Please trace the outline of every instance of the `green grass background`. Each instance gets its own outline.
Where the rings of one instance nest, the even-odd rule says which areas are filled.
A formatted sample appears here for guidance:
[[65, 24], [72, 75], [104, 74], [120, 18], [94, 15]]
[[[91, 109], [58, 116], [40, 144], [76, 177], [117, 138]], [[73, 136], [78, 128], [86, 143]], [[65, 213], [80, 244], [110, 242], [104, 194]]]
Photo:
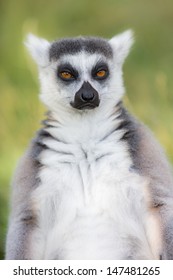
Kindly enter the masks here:
[[164, 147], [171, 162], [173, 162], [173, 66], [173, 0], [167, 0], [95, 0], [72, 0], [51, 0], [47, 1], [35, 0], [0, 0], [0, 7], [0, 259], [4, 259], [4, 248], [8, 214], [9, 188], [9, 183], [17, 161], [25, 149], [30, 139], [39, 125], [42, 115], [45, 110], [38, 100], [38, 94], [39, 88], [36, 67], [27, 53], [23, 45], [23, 41], [27, 33], [31, 32], [39, 36], [52, 40], [65, 36], [96, 35], [109, 38], [116, 34], [128, 28], [134, 29], [136, 36], [136, 43], [124, 67], [124, 75], [127, 94], [125, 100], [127, 107], [150, 127]]

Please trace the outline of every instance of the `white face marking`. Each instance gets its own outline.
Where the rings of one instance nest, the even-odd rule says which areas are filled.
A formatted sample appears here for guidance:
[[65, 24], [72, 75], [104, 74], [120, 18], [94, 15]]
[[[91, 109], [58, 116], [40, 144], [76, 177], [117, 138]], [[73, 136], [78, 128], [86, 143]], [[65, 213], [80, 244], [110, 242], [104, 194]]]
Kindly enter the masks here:
[[[106, 104], [112, 104], [114, 107], [120, 100], [124, 91], [123, 87], [122, 76], [121, 68], [116, 66], [113, 61], [106, 59], [103, 55], [97, 54], [89, 54], [85, 52], [83, 52], [73, 55], [67, 55], [59, 59], [59, 61], [51, 63], [50, 65], [45, 68], [40, 68], [41, 94], [41, 100], [53, 111], [58, 112], [62, 107], [64, 111], [71, 109], [70, 103], [74, 101], [75, 94], [81, 87], [84, 82], [89, 82], [94, 89], [98, 92], [100, 100], [100, 107], [106, 106]], [[79, 75], [78, 79], [70, 83], [61, 81], [57, 74], [57, 70], [59, 66], [64, 64], [69, 64], [77, 71]], [[103, 62], [107, 65], [109, 70], [109, 74], [107, 78], [103, 81], [98, 81], [92, 78], [92, 70], [99, 62]]]
[[[41, 88], [41, 99], [46, 106], [52, 111], [59, 113], [65, 111], [75, 113], [69, 105], [74, 99], [74, 95], [81, 86], [83, 82], [87, 80], [98, 93], [100, 98], [100, 105], [97, 109], [105, 107], [108, 104], [114, 106], [120, 101], [124, 92], [122, 77], [122, 66], [127, 55], [133, 43], [133, 34], [131, 30], [117, 35], [107, 42], [112, 49], [113, 55], [113, 59], [109, 59], [98, 53], [91, 54], [84, 51], [72, 55], [66, 54], [55, 62], [49, 62], [49, 52], [51, 45], [49, 42], [44, 39], [40, 39], [33, 35], [29, 35], [25, 43], [35, 61], [37, 62], [39, 69]], [[67, 87], [57, 79], [57, 67], [63, 60], [69, 63], [79, 71], [81, 76], [79, 81]], [[110, 77], [105, 84], [94, 81], [91, 78], [90, 71], [100, 59], [106, 62], [109, 67]]]

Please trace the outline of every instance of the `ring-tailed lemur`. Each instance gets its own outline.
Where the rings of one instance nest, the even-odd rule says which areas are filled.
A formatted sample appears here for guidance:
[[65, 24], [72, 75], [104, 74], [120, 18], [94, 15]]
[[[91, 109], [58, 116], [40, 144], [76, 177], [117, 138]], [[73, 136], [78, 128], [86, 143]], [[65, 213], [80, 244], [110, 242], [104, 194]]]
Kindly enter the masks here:
[[146, 127], [129, 114], [124, 108], [121, 100], [124, 92], [122, 74], [122, 66], [133, 42], [133, 35], [131, 31], [127, 31], [108, 40], [92, 37], [82, 37], [58, 40], [52, 43], [29, 34], [26, 44], [38, 65], [41, 88], [41, 100], [48, 108], [48, 113], [42, 127], [33, 140], [18, 167], [13, 180], [12, 207], [6, 246], [6, 259], [160, 259], [173, 259], [173, 180], [169, 165], [162, 150]]

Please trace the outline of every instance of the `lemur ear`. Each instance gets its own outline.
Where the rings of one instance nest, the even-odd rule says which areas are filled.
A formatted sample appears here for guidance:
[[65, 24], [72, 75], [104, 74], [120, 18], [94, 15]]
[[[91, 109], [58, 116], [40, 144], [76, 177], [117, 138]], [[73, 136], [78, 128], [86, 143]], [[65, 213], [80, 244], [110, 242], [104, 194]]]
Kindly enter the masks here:
[[134, 35], [132, 30], [128, 30], [124, 32], [115, 36], [111, 39], [110, 38], [109, 42], [113, 49], [114, 55], [116, 59], [117, 62], [122, 65], [129, 52], [132, 45], [133, 45], [134, 39]]
[[26, 37], [25, 45], [29, 51], [31, 55], [38, 65], [39, 66], [44, 67], [48, 65], [49, 63], [49, 50], [50, 44], [47, 40], [40, 38], [39, 38], [32, 34], [28, 34], [27, 39]]

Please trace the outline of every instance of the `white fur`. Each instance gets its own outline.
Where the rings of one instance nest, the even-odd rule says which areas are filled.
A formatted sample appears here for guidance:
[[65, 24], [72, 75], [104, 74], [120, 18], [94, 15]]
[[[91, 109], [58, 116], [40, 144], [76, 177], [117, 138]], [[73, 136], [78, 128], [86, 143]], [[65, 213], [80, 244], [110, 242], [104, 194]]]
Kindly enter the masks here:
[[[38, 65], [39, 67], [39, 73], [41, 88], [41, 93], [40, 97], [43, 103], [51, 110], [58, 112], [64, 110], [64, 107], [69, 110], [72, 108], [69, 104], [73, 99], [76, 92], [81, 86], [84, 81], [90, 81], [91, 85], [96, 89], [101, 96], [101, 103], [105, 102], [104, 103], [104, 107], [108, 102], [111, 103], [114, 99], [114, 104], [117, 104], [121, 99], [123, 95], [124, 91], [122, 75], [122, 65], [133, 43], [133, 32], [129, 30], [113, 37], [109, 42], [113, 50], [114, 56], [113, 60], [111, 59], [107, 60], [109, 66], [111, 70], [111, 80], [108, 85], [103, 87], [99, 85], [99, 83], [91, 81], [89, 74], [92, 68], [100, 59], [104, 60], [103, 56], [97, 54], [89, 55], [85, 52], [81, 52], [75, 55], [66, 55], [59, 60], [55, 62], [50, 63], [49, 58], [48, 52], [50, 47], [50, 43], [44, 39], [39, 38], [29, 33], [26, 43], [25, 43], [32, 56]], [[73, 66], [80, 70], [81, 78], [81, 83], [78, 83], [71, 87], [67, 87], [63, 86], [57, 82], [57, 68], [61, 63], [66, 61], [68, 62], [70, 61]]]
[[122, 65], [130, 50], [132, 45], [133, 45], [134, 39], [134, 35], [132, 30], [128, 30], [120, 34], [113, 37], [109, 42], [111, 45], [114, 51], [115, 57], [118, 64]]
[[[118, 121], [109, 120], [102, 115], [97, 118], [93, 118], [92, 124], [89, 117], [82, 120], [74, 117], [71, 121], [69, 120], [66, 126], [59, 126], [48, 129], [49, 133], [58, 138], [61, 142], [53, 140], [48, 140], [44, 143], [51, 149], [42, 152], [40, 156], [41, 162], [44, 166], [40, 172], [41, 185], [37, 188], [33, 194], [33, 202], [34, 208], [39, 214], [39, 230], [33, 236], [33, 246], [34, 258], [52, 259], [56, 258], [65, 259], [122, 259], [127, 257], [133, 250], [132, 245], [129, 238], [139, 241], [141, 247], [138, 259], [150, 259], [157, 258], [159, 253], [157, 247], [154, 252], [150, 246], [150, 236], [146, 233], [148, 229], [148, 219], [150, 219], [150, 213], [147, 209], [147, 203], [145, 197], [145, 193], [147, 186], [147, 181], [143, 178], [134, 173], [130, 172], [131, 161], [126, 144], [118, 140], [122, 137], [122, 132], [115, 132], [103, 141], [100, 141], [112, 128], [118, 125]], [[102, 125], [98, 126], [99, 120]]]
[[[92, 86], [98, 91], [101, 101], [99, 109], [102, 110], [103, 107], [110, 106], [109, 104], [115, 105], [120, 101], [123, 95], [124, 91], [122, 76], [122, 70], [116, 66], [118, 65], [112, 61], [107, 61], [111, 70], [111, 79], [108, 84], [103, 85], [91, 80], [90, 76], [90, 72], [92, 68], [102, 57], [102, 61], [103, 60], [102, 56], [98, 54], [94, 54], [89, 56], [84, 52], [78, 54], [72, 55], [67, 55], [56, 62], [50, 64], [48, 67], [40, 69], [39, 73], [41, 88], [40, 100], [52, 111], [58, 112], [62, 111], [70, 111], [72, 115], [74, 112], [71, 107], [70, 102], [74, 100], [75, 92], [81, 88], [83, 81], [89, 81]], [[71, 64], [79, 70], [80, 74], [80, 82], [75, 82], [70, 86], [65, 86], [60, 83], [57, 83], [57, 66], [68, 61], [70, 61]]]
[[47, 40], [40, 38], [37, 37], [32, 34], [28, 34], [27, 38], [25, 42], [25, 46], [27, 47], [33, 58], [40, 67], [44, 67], [48, 65], [49, 63], [48, 51], [50, 46], [50, 44]]

